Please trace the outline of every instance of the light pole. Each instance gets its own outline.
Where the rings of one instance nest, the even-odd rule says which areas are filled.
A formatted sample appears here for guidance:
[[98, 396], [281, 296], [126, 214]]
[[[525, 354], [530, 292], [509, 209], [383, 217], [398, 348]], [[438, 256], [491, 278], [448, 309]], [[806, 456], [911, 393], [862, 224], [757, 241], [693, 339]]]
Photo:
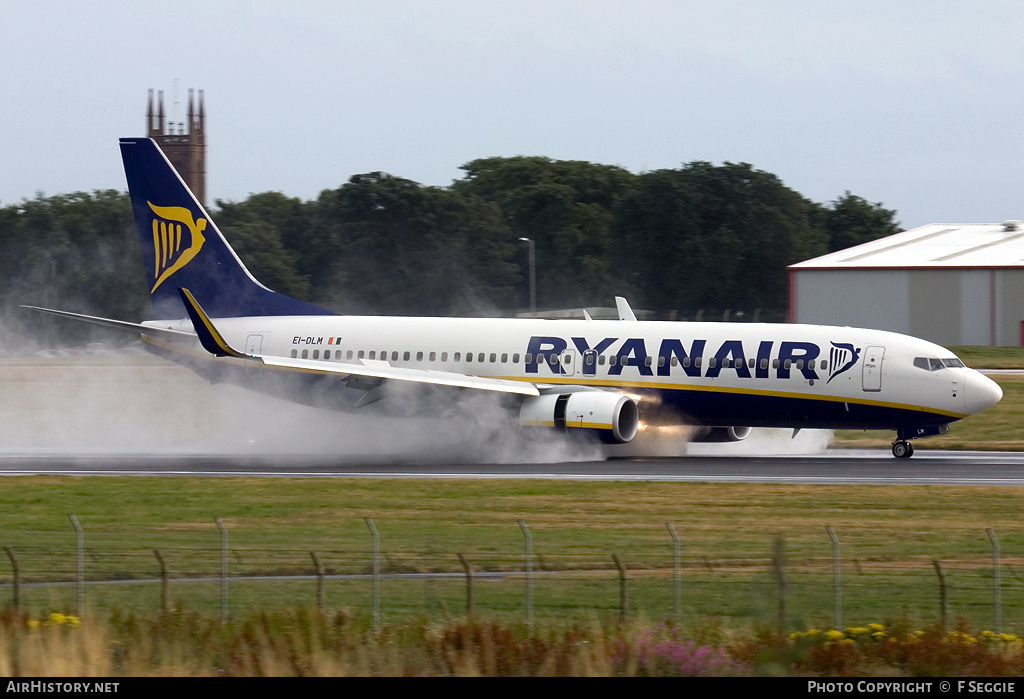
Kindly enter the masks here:
[[536, 314], [536, 279], [535, 240], [525, 237], [521, 237], [517, 240], [529, 243], [529, 274], [530, 296], [530, 310], [532, 314]]

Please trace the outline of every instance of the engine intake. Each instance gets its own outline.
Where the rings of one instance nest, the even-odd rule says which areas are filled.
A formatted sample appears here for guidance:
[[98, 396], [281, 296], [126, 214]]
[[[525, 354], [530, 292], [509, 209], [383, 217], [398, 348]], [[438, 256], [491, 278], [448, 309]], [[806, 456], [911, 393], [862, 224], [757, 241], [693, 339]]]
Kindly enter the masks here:
[[552, 394], [529, 398], [521, 405], [519, 423], [524, 426], [542, 426], [565, 430], [573, 429], [594, 430], [605, 442], [628, 443], [636, 436], [639, 422], [639, 409], [634, 400], [620, 393], [600, 391], [579, 391], [565, 394]]

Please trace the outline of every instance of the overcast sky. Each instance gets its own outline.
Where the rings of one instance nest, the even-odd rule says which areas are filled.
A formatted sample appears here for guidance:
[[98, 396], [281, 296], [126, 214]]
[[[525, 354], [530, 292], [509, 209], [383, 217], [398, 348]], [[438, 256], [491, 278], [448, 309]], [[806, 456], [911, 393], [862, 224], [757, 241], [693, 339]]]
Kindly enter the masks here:
[[0, 27], [0, 205], [72, 191], [125, 187], [116, 138], [144, 134], [148, 89], [163, 90], [170, 117], [177, 83], [183, 121], [189, 88], [205, 90], [208, 140], [208, 199], [242, 200], [251, 193], [275, 190], [309, 200], [356, 174], [379, 170], [430, 185], [447, 185], [462, 175], [459, 165], [483, 156], [537, 155], [619, 165], [635, 172], [677, 167], [694, 160], [749, 162], [815, 201], [830, 202], [847, 190], [895, 210], [905, 228], [932, 222], [990, 222], [1024, 217], [1024, 183], [1020, 163], [1024, 138], [1024, 3], [1014, 0], [791, 1], [587, 0], [438, 0], [140, 1], [16, 0], [4, 4]]

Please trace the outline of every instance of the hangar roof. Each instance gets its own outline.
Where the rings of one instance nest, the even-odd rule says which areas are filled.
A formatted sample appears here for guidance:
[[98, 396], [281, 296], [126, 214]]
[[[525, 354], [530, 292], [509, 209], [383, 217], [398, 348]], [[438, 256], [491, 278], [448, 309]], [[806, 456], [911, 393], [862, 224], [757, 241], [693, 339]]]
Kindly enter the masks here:
[[1024, 267], [1024, 222], [1008, 221], [1000, 224], [930, 224], [792, 265], [791, 270], [810, 269], [955, 268]]

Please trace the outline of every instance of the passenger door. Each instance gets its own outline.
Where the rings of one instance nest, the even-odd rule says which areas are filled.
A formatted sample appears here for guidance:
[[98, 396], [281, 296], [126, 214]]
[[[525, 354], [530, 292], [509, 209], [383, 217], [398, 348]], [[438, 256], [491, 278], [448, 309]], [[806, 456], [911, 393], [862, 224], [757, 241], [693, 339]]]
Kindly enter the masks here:
[[871, 346], [866, 348], [864, 356], [864, 360], [862, 372], [862, 387], [864, 391], [876, 392], [881, 391], [882, 369], [885, 348], [878, 346]]

